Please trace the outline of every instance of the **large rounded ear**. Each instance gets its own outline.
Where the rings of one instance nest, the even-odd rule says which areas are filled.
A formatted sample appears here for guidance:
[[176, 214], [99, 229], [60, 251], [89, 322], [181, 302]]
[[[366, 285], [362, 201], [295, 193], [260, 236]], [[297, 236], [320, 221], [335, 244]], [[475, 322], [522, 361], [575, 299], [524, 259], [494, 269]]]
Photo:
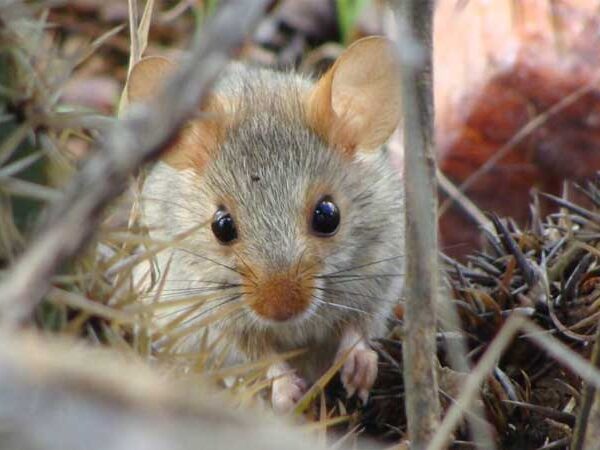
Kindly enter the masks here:
[[317, 83], [308, 97], [306, 108], [308, 124], [332, 146], [350, 154], [362, 151], [376, 150], [388, 140], [398, 125], [401, 118], [401, 87], [399, 55], [393, 42], [385, 38], [375, 36], [359, 40], [349, 47], [338, 59], [332, 67]]
[[[213, 156], [219, 145], [224, 139], [229, 117], [226, 113], [224, 100], [213, 94], [207, 97], [199, 109], [200, 116], [192, 119], [181, 129], [177, 137], [163, 153], [161, 160], [176, 169], [182, 170], [189, 169], [201, 171]], [[146, 57], [139, 61], [133, 68], [130, 74], [127, 87], [127, 96], [130, 103], [146, 100], [155, 96], [160, 89], [162, 84], [176, 68], [175, 64], [162, 57]]]
[[164, 81], [175, 68], [175, 65], [168, 60], [162, 57], [153, 56], [141, 59], [133, 68], [130, 74], [127, 85], [127, 96], [130, 103], [145, 100], [154, 96]]

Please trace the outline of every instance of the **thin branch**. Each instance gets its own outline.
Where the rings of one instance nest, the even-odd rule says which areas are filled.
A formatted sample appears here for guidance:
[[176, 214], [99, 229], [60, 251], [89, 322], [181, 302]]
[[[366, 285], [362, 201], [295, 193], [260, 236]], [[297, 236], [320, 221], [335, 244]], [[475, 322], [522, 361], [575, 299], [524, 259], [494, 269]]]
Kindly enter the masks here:
[[[493, 224], [485, 215], [475, 203], [474, 203], [438, 169], [436, 174], [438, 183], [441, 189], [461, 207], [473, 221], [476, 224], [482, 229], [492, 232], [494, 232], [494, 228]], [[439, 214], [440, 218], [443, 214], [440, 210]]]
[[0, 286], [0, 321], [12, 326], [27, 318], [48, 289], [50, 279], [62, 264], [77, 253], [93, 234], [98, 224], [104, 207], [124, 190], [128, 177], [145, 162], [158, 156], [175, 136], [179, 128], [200, 103], [219, 73], [228, 62], [231, 54], [238, 49], [247, 34], [257, 23], [268, 1], [264, 0], [254, 0], [250, 2], [234, 1], [224, 2], [212, 21], [203, 27], [202, 31], [195, 36], [189, 60], [166, 84], [164, 89], [151, 104], [132, 108], [122, 121], [111, 127], [80, 171], [67, 187], [62, 198], [50, 208], [37, 234]]
[[437, 223], [436, 168], [433, 147], [432, 41], [433, 0], [396, 0], [395, 9], [399, 32], [398, 38], [402, 60], [402, 86], [404, 121], [404, 144], [405, 152], [404, 179], [406, 195], [406, 247], [407, 263], [405, 289], [407, 302], [404, 323], [406, 333], [403, 342], [404, 371], [408, 433], [412, 449], [421, 449], [430, 441], [439, 424], [440, 408], [435, 368], [436, 348], [436, 317], [435, 310], [439, 293]]
[[525, 322], [522, 327], [522, 331], [527, 334], [522, 335], [533, 342], [562, 365], [581, 377], [585, 382], [596, 389], [600, 389], [600, 368], [597, 368], [580, 355], [543, 329], [531, 322]]

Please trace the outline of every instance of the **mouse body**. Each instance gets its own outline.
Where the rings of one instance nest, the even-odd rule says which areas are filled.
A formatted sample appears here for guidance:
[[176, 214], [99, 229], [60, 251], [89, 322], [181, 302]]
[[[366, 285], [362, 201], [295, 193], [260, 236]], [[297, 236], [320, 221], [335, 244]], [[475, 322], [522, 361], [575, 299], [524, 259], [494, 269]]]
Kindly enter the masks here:
[[[229, 364], [257, 360], [303, 349], [300, 355], [273, 363], [267, 374], [273, 379], [271, 396], [275, 410], [289, 411], [314, 381], [340, 358], [345, 358], [340, 377], [348, 393], [366, 400], [377, 373], [377, 356], [368, 343], [372, 338], [383, 336], [394, 305], [399, 301], [403, 283], [404, 215], [403, 189], [398, 175], [392, 168], [384, 145], [399, 124], [401, 111], [398, 59], [394, 45], [383, 37], [362, 38], [346, 50], [329, 71], [316, 81], [300, 75], [232, 63], [216, 84], [197, 119], [191, 119], [161, 159], [148, 172], [141, 195], [142, 218], [153, 239], [174, 241], [170, 247], [156, 255], [158, 279], [151, 296], [166, 304], [153, 318], [159, 325], [174, 323], [181, 351], [193, 351], [204, 338], [229, 354]], [[152, 95], [161, 80], [174, 65], [161, 58], [145, 58], [132, 71], [128, 94], [134, 102]]]

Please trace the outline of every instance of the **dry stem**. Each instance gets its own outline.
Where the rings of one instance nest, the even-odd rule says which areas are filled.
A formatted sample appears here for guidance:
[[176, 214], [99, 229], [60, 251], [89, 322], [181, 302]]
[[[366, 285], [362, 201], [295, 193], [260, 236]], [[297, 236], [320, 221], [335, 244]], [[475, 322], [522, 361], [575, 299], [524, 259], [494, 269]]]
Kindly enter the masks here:
[[237, 410], [230, 398], [210, 392], [196, 376], [191, 383], [170, 379], [165, 374], [157, 373], [142, 364], [124, 361], [119, 353], [80, 346], [77, 342], [49, 336], [22, 335], [18, 333], [1, 333], [0, 337], [4, 345], [0, 346], [0, 424], [0, 449], [81, 450], [97, 447], [107, 450], [129, 449], [134, 450], [150, 449], [161, 450], [233, 449], [270, 450], [284, 448], [290, 450], [326, 449], [311, 437], [258, 408], [247, 411]]
[[104, 206], [122, 192], [129, 176], [133, 173], [146, 161], [156, 157], [175, 135], [180, 126], [197, 107], [220, 71], [227, 63], [231, 54], [237, 49], [250, 29], [256, 24], [266, 6], [267, 0], [255, 0], [251, 2], [232, 1], [224, 2], [212, 21], [195, 37], [189, 62], [171, 78], [156, 100], [147, 106], [132, 108], [123, 121], [111, 127], [76, 177], [69, 184], [64, 194], [50, 209], [38, 233], [25, 252], [13, 267], [0, 288], [0, 321], [12, 325], [26, 319], [48, 289], [50, 279], [64, 262], [76, 254], [96, 230]]
[[404, 322], [406, 332], [403, 347], [404, 371], [408, 432], [412, 449], [421, 449], [430, 441], [439, 423], [440, 409], [435, 369], [436, 347], [435, 337], [436, 325], [435, 306], [438, 302], [438, 266], [436, 172], [433, 145], [432, 45], [433, 2], [429, 0], [396, 0], [395, 7], [399, 29], [399, 42], [401, 47], [404, 121], [404, 143], [405, 153], [404, 176], [406, 196], [406, 252], [407, 258], [406, 281], [406, 310]]

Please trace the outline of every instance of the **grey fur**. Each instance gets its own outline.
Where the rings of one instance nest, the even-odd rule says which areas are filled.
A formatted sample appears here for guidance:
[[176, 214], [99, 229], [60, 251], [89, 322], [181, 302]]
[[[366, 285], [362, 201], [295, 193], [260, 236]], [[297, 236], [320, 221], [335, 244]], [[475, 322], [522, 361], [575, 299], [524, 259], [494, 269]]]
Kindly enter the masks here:
[[[306, 314], [285, 323], [267, 323], [245, 306], [239, 311], [210, 325], [210, 332], [225, 332], [238, 359], [257, 358], [274, 351], [286, 351], [304, 347], [310, 350], [292, 363], [302, 375], [313, 381], [331, 364], [344, 326], [353, 326], [370, 338], [383, 335], [392, 307], [399, 300], [402, 284], [404, 237], [402, 186], [391, 167], [384, 149], [366, 154], [359, 153], [352, 161], [331, 148], [305, 125], [302, 98], [313, 83], [297, 75], [250, 68], [234, 64], [216, 89], [217, 93], [237, 100], [233, 106], [243, 119], [233, 128], [209, 165], [199, 174], [191, 170], [178, 171], [161, 162], [156, 164], [147, 177], [143, 191], [143, 215], [154, 239], [171, 239], [198, 225], [205, 224], [185, 240], [184, 248], [165, 251], [158, 255], [158, 267], [164, 273], [168, 263], [172, 259], [164, 288], [164, 302], [187, 294], [180, 289], [208, 288], [218, 283], [242, 283], [240, 275], [224, 266], [242, 270], [246, 264], [268, 272], [293, 267], [306, 251], [308, 240], [326, 253], [321, 275], [337, 273], [338, 278], [316, 278], [314, 294], [330, 305], [315, 301]], [[341, 225], [333, 243], [322, 237], [308, 237], [305, 210], [307, 191], [320, 184], [331, 186], [331, 194], [341, 209]], [[227, 249], [217, 242], [210, 228], [212, 217], [223, 198], [232, 199], [234, 205], [224, 205], [232, 211], [245, 250], [238, 254], [235, 244]], [[273, 348], [248, 350], [247, 346], [262, 346], [267, 335]], [[188, 340], [188, 347], [197, 341], [198, 334]], [[235, 294], [239, 289], [231, 288], [222, 295]], [[199, 313], [217, 304], [209, 302]], [[234, 301], [244, 305], [242, 296]]]

